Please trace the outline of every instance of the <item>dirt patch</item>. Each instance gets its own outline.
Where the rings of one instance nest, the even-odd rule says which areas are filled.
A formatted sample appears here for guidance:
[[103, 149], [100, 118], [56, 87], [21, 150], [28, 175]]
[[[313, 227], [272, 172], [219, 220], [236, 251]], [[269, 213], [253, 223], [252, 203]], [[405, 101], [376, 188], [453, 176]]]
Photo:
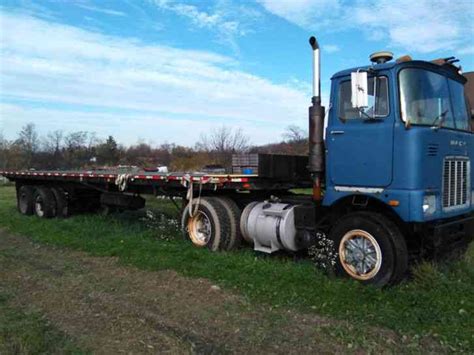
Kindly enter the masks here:
[[[16, 295], [12, 302], [21, 307], [31, 307], [40, 311], [58, 328], [74, 339], [78, 345], [98, 353], [124, 352], [129, 353], [201, 353], [205, 354], [245, 352], [260, 353], [283, 353], [346, 352], [352, 345], [338, 335], [331, 335], [331, 330], [346, 331], [351, 329], [347, 323], [313, 315], [305, 315], [289, 310], [277, 310], [250, 303], [244, 298], [222, 290], [207, 280], [184, 277], [173, 271], [145, 271], [119, 265], [114, 258], [92, 257], [82, 253], [35, 244], [26, 238], [11, 235], [0, 229], [0, 287]], [[398, 339], [394, 333], [386, 330], [356, 329], [367, 335], [368, 343], [373, 350], [384, 350], [397, 348]]]

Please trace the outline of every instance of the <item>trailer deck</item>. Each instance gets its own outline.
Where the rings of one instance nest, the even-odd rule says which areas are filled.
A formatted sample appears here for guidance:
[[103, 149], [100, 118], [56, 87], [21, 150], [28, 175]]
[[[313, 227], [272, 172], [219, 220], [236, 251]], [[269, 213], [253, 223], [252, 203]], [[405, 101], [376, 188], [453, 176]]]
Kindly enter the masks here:
[[282, 179], [274, 179], [262, 177], [257, 174], [212, 174], [197, 172], [187, 173], [183, 172], [161, 173], [140, 170], [128, 171], [120, 169], [114, 170], [57, 171], [37, 170], [21, 171], [0, 171], [0, 175], [5, 177], [14, 182], [26, 181], [40, 183], [59, 183], [89, 185], [112, 190], [116, 187], [120, 191], [139, 191], [147, 187], [162, 188], [170, 192], [183, 193], [191, 183], [204, 190], [215, 190], [219, 189], [234, 190], [285, 190], [295, 188], [303, 188], [311, 186], [309, 181], [290, 181]]
[[231, 190], [287, 190], [295, 188], [312, 187], [311, 178], [306, 168], [308, 161], [308, 156], [303, 156], [268, 154], [238, 154], [233, 157], [232, 173], [226, 174], [219, 174], [203, 172], [173, 172], [167, 173], [146, 171], [135, 167], [62, 171], [33, 170], [13, 171], [0, 171], [0, 175], [5, 177], [12, 181], [23, 183], [25, 182], [39, 184], [80, 184], [112, 191], [116, 188], [120, 191], [126, 191], [158, 194], [162, 190], [166, 190], [166, 194], [181, 193], [191, 186], [204, 190], [216, 190], [220, 189]]

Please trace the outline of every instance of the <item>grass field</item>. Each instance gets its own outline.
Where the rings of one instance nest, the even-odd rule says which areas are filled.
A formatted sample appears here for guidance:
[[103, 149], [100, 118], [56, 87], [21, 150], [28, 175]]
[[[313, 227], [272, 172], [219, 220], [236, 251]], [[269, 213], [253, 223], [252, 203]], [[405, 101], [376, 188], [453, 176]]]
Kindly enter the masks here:
[[[270, 308], [294, 309], [301, 312], [314, 313], [338, 319], [346, 320], [355, 327], [353, 332], [335, 329], [333, 336], [345, 338], [366, 349], [370, 349], [370, 340], [357, 333], [357, 327], [379, 327], [395, 331], [406, 344], [407, 351], [419, 351], [423, 349], [425, 342], [435, 342], [443, 349], [470, 352], [474, 351], [474, 267], [474, 249], [472, 244], [464, 260], [448, 265], [423, 264], [415, 270], [413, 279], [391, 289], [383, 290], [362, 286], [350, 280], [333, 279], [315, 269], [311, 263], [306, 261], [295, 262], [291, 258], [257, 256], [250, 248], [239, 251], [213, 254], [203, 249], [197, 249], [181, 239], [176, 223], [163, 219], [160, 227], [152, 228], [139, 218], [144, 213], [134, 213], [111, 216], [80, 215], [64, 220], [41, 220], [35, 217], [23, 217], [16, 212], [14, 187], [0, 187], [0, 226], [14, 233], [25, 235], [37, 242], [81, 250], [96, 256], [117, 256], [122, 263], [149, 270], [173, 269], [186, 276], [207, 278], [224, 288], [242, 295], [251, 301], [266, 305]], [[173, 215], [173, 208], [165, 201], [152, 203], [152, 208], [169, 216]]]
[[27, 311], [11, 306], [8, 302], [10, 297], [7, 293], [0, 292], [0, 354], [34, 354], [81, 353], [81, 351], [72, 343], [69, 338], [46, 321], [39, 312]]

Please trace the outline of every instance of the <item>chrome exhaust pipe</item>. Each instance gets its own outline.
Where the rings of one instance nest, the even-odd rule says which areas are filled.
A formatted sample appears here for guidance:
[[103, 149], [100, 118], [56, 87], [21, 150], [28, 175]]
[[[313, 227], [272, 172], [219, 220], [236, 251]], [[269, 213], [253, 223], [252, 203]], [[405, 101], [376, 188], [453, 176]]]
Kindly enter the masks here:
[[313, 36], [309, 38], [309, 42], [312, 48], [313, 52], [313, 97], [320, 97], [320, 50], [319, 45], [315, 37]]

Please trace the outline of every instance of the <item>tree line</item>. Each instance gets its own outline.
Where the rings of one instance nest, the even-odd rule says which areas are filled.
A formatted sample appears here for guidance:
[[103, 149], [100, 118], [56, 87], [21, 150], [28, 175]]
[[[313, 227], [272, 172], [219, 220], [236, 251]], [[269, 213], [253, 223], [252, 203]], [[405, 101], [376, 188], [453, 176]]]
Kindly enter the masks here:
[[28, 123], [19, 131], [16, 139], [8, 140], [0, 133], [0, 170], [42, 169], [55, 170], [90, 169], [113, 167], [120, 165], [147, 167], [167, 166], [171, 171], [190, 171], [202, 169], [205, 165], [219, 165], [225, 168], [229, 168], [231, 164], [232, 153], [269, 153], [292, 154], [307, 154], [307, 146], [305, 133], [299, 128], [295, 126], [289, 126], [283, 134], [284, 139], [277, 143], [260, 146], [252, 146], [247, 136], [239, 129], [232, 129], [224, 126], [218, 127], [207, 134], [203, 134], [193, 148], [171, 143], [164, 143], [156, 146], [143, 142], [128, 146], [121, 144], [112, 136], [102, 139], [92, 132], [84, 131], [66, 132], [62, 130], [51, 131], [42, 137], [38, 132], [34, 123]]

